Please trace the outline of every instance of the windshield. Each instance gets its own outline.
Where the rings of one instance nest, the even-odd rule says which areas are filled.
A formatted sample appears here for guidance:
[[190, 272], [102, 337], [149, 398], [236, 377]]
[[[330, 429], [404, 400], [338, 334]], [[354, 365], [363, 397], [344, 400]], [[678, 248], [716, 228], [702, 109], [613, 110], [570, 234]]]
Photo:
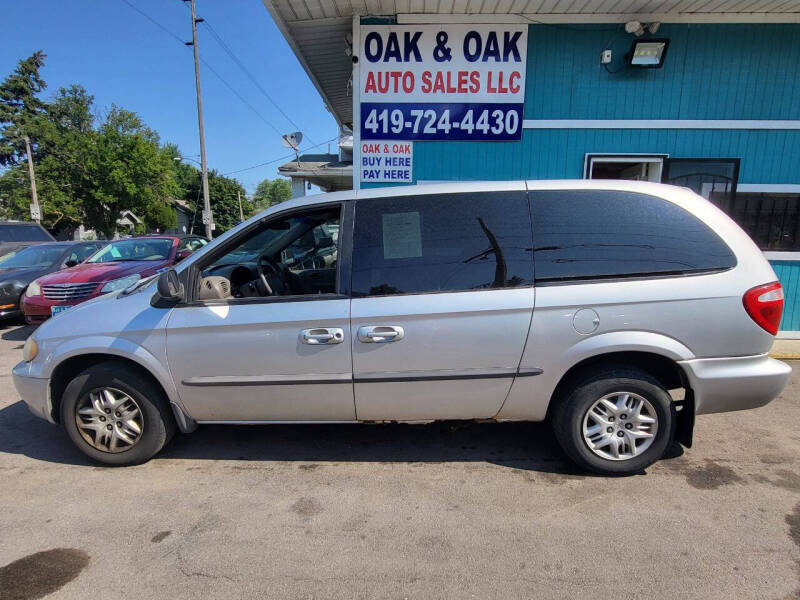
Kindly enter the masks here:
[[131, 239], [111, 243], [89, 259], [87, 263], [102, 263], [128, 261], [158, 261], [168, 259], [174, 241], [170, 239]]
[[23, 249], [6, 260], [0, 261], [0, 267], [5, 268], [45, 268], [53, 266], [58, 262], [64, 251], [65, 246], [34, 246]]

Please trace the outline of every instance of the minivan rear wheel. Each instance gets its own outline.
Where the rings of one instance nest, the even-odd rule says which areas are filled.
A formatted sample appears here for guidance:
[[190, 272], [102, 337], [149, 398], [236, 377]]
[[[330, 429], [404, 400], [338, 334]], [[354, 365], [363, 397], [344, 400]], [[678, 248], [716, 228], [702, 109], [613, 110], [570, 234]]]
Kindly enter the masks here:
[[628, 475], [639, 473], [663, 456], [674, 436], [675, 410], [668, 392], [660, 383], [644, 371], [632, 368], [607, 368], [582, 376], [562, 394], [562, 400], [553, 407], [552, 422], [555, 435], [567, 455], [584, 469], [603, 475]]
[[174, 420], [163, 391], [134, 369], [122, 363], [112, 361], [91, 366], [75, 377], [64, 390], [61, 401], [61, 420], [70, 438], [79, 449], [92, 459], [103, 464], [121, 466], [139, 464], [147, 461], [160, 451], [173, 435], [175, 428]]

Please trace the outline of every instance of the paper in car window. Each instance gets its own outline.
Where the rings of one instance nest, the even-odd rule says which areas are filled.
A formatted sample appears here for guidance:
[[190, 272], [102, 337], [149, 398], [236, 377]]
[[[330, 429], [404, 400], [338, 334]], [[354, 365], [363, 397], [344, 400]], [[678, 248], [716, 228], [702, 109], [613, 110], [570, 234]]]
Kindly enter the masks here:
[[382, 214], [383, 251], [384, 259], [393, 259], [422, 257], [422, 247], [420, 217], [420, 212], [404, 212], [401, 213]]

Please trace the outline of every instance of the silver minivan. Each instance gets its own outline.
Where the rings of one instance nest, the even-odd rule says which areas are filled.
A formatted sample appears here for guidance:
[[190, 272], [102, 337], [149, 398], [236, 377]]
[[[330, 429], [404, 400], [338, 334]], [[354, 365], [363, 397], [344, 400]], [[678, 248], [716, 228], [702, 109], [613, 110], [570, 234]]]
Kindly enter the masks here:
[[173, 269], [78, 306], [46, 322], [25, 342], [24, 360], [12, 370], [18, 392], [36, 415], [63, 425], [72, 441], [92, 459], [110, 465], [140, 464], [158, 453], [177, 429], [188, 433], [201, 424], [426, 422], [458, 419], [550, 421], [563, 450], [584, 469], [604, 474], [635, 474], [660, 458], [673, 440], [690, 446], [695, 415], [760, 407], [782, 392], [791, 369], [768, 356], [781, 316], [784, 295], [771, 266], [747, 235], [717, 207], [687, 189], [640, 182], [582, 181], [532, 181], [446, 184], [340, 192], [296, 199], [274, 206], [223, 235]]

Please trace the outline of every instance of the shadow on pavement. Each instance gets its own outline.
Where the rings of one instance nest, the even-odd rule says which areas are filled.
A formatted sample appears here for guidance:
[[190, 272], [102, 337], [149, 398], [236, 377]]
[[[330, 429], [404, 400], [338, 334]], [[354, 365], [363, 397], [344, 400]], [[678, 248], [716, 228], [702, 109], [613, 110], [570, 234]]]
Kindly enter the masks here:
[[548, 426], [540, 423], [481, 423], [452, 421], [419, 425], [395, 424], [228, 426], [203, 425], [192, 434], [180, 436], [160, 456], [164, 458], [195, 458], [225, 460], [238, 460], [366, 462], [485, 462], [526, 470], [572, 474], [578, 472], [560, 450]]
[[63, 429], [47, 422], [33, 415], [21, 400], [0, 410], [0, 453], [21, 454], [35, 459], [49, 462], [79, 465], [88, 465], [92, 463], [77, 449], [73, 446]]
[[[322, 425], [202, 426], [192, 434], [176, 436], [156, 459], [186, 459], [317, 462], [484, 462], [524, 470], [577, 476], [578, 471], [560, 450], [548, 426], [541, 423], [498, 423], [440, 422], [423, 425], [388, 424], [384, 425]], [[0, 453], [22, 454], [34, 459], [57, 463], [80, 465], [93, 464], [76, 449], [61, 428], [50, 424], [30, 414], [22, 401], [0, 410]]]
[[24, 341], [34, 332], [37, 327], [36, 325], [2, 324], [2, 334], [0, 334], [0, 338], [7, 341]]

